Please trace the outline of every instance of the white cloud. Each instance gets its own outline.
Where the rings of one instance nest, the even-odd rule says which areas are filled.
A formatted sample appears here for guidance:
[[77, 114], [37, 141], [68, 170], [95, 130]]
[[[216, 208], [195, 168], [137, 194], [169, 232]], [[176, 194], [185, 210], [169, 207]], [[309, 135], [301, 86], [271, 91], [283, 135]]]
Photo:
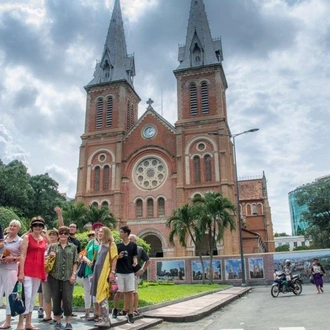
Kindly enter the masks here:
[[[224, 68], [229, 86], [227, 93], [228, 107], [227, 111], [232, 134], [256, 127], [261, 128], [258, 132], [241, 136], [237, 140], [238, 176], [259, 176], [265, 171], [275, 231], [291, 232], [287, 193], [302, 184], [329, 173], [330, 154], [328, 150], [330, 143], [328, 128], [330, 120], [330, 95], [328, 90], [330, 83], [330, 3], [326, 0], [287, 1], [281, 0], [239, 2], [235, 1], [204, 0], [213, 37], [222, 36], [224, 56]], [[92, 78], [95, 62], [101, 56], [114, 0], [96, 1], [92, 0], [70, 1], [18, 0], [14, 2], [7, 0], [0, 3], [0, 36], [2, 43], [0, 54], [0, 69], [2, 73], [0, 84], [0, 158], [5, 161], [19, 159], [27, 162], [33, 175], [46, 171], [59, 182], [61, 191], [67, 192], [70, 197], [74, 197], [80, 139], [84, 126], [86, 94], [83, 88]], [[189, 12], [190, 0], [121, 0], [128, 50], [135, 53], [136, 70], [135, 87], [142, 100], [139, 109], [140, 116], [147, 107], [146, 102], [149, 97], [155, 101], [154, 108], [173, 124], [177, 118], [176, 81], [172, 71], [177, 68], [177, 44], [184, 42]]]

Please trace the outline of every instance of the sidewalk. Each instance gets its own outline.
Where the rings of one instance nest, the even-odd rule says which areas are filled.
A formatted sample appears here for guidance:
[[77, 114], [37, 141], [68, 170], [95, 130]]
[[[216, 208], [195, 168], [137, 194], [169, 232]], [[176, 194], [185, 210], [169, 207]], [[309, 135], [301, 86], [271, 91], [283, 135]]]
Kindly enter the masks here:
[[[244, 295], [251, 290], [251, 287], [233, 287], [228, 289], [209, 294], [202, 294], [197, 297], [191, 299], [187, 298], [178, 302], [165, 303], [140, 309], [142, 316], [135, 318], [134, 324], [128, 324], [125, 317], [118, 317], [118, 319], [111, 319], [112, 326], [117, 330], [140, 330], [152, 327], [164, 321], [177, 322], [190, 322], [198, 320], [208, 315]], [[72, 321], [73, 329], [86, 330], [93, 329], [93, 322], [89, 322], [81, 320], [80, 317], [85, 314], [82, 312], [75, 312], [78, 317], [72, 317]], [[32, 317], [34, 326], [36, 326], [41, 330], [49, 330], [53, 329], [53, 324], [38, 322], [37, 311], [35, 310]], [[5, 321], [5, 309], [0, 308], [0, 326]], [[12, 329], [16, 329], [18, 317], [15, 317], [11, 323]], [[65, 322], [62, 318], [62, 324]]]

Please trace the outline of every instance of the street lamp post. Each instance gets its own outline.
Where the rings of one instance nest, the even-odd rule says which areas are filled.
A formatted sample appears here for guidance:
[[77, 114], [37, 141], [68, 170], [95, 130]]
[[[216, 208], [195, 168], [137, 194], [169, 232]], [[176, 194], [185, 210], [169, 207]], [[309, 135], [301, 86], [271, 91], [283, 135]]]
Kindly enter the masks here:
[[242, 286], [246, 285], [245, 265], [244, 256], [243, 242], [242, 231], [242, 222], [240, 209], [239, 192], [238, 177], [237, 166], [236, 151], [235, 138], [240, 135], [248, 133], [255, 132], [259, 130], [259, 128], [256, 128], [248, 130], [235, 134], [227, 134], [223, 133], [213, 132], [207, 133], [211, 135], [226, 136], [231, 137], [233, 141], [234, 159], [235, 170], [236, 190], [236, 194], [237, 212], [239, 228], [240, 253], [242, 272]]

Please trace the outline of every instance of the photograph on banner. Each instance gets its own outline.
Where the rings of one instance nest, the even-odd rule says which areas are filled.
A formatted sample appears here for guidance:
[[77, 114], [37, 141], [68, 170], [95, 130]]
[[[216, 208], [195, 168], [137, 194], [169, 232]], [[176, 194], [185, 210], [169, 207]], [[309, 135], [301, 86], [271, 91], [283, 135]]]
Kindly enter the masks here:
[[239, 259], [226, 259], [225, 262], [225, 280], [240, 279], [242, 279], [242, 273], [241, 260]]
[[[201, 262], [198, 260], [193, 260], [191, 266], [192, 264], [192, 280], [202, 280], [202, 269]], [[212, 262], [213, 268], [213, 279], [217, 280], [221, 280], [221, 273], [222, 275], [221, 268], [221, 260], [215, 260]], [[210, 263], [207, 259], [202, 262], [204, 263], [205, 279], [210, 279]]]
[[171, 280], [185, 280], [185, 262], [182, 260], [174, 260], [176, 261], [170, 260], [172, 261], [157, 261], [157, 280], [166, 280], [164, 281]]
[[253, 279], [257, 279], [264, 278], [264, 269], [263, 258], [261, 257], [257, 258], [249, 258], [248, 261], [250, 278]]
[[[290, 260], [291, 264], [293, 267], [293, 274], [299, 274], [302, 280], [308, 282], [310, 274], [311, 268], [314, 258], [317, 258], [320, 263], [328, 274], [330, 274], [330, 250], [313, 250], [309, 251], [305, 250], [303, 251], [277, 253], [274, 254], [274, 271], [284, 270], [283, 269], [286, 260]], [[324, 277], [324, 282], [329, 282], [330, 280], [328, 276]]]

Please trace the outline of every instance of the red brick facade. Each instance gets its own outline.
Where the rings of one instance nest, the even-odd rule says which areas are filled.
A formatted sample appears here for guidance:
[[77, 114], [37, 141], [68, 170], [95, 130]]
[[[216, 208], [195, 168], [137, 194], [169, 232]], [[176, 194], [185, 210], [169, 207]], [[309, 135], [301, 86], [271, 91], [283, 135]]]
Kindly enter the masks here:
[[[179, 244], [171, 245], [168, 240], [169, 230], [165, 225], [167, 218], [172, 215], [173, 210], [189, 202], [197, 194], [203, 194], [208, 191], [221, 192], [236, 204], [233, 151], [228, 124], [225, 93], [227, 86], [222, 64], [218, 63], [182, 69], [177, 69], [174, 73], [177, 80], [177, 121], [174, 126], [169, 123], [152, 108], [150, 102], [148, 108], [141, 118], [137, 116], [140, 99], [131, 84], [124, 80], [86, 86], [87, 95], [85, 132], [82, 136], [78, 173], [78, 180], [76, 201], [82, 201], [87, 205], [108, 206], [120, 224], [128, 224], [133, 232], [151, 244], [151, 255], [171, 257], [195, 256], [195, 247], [187, 236], [187, 248], [182, 248]], [[244, 245], [250, 251], [259, 252], [263, 243], [266, 250], [271, 252], [270, 233], [265, 227], [271, 223], [267, 197], [258, 195], [254, 201], [262, 204], [263, 213], [258, 218], [246, 216], [247, 230], [260, 232], [260, 236], [249, 233], [254, 237], [249, 241], [245, 231]], [[239, 254], [239, 231], [226, 231], [222, 242], [217, 244], [217, 255]], [[215, 132], [225, 135], [211, 136], [208, 132]], [[260, 246], [259, 238], [264, 241]], [[206, 246], [204, 253], [208, 252]]]

